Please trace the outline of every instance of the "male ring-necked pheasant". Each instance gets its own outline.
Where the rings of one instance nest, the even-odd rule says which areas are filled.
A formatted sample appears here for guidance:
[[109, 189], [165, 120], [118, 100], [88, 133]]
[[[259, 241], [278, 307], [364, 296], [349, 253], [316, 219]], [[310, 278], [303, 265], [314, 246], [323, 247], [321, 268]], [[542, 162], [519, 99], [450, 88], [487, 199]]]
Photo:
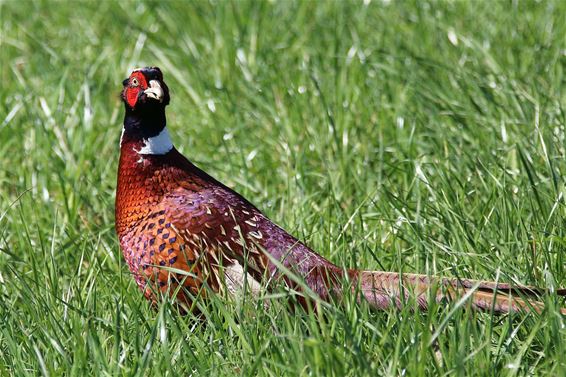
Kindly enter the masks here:
[[[159, 67], [135, 69], [123, 83], [122, 97], [125, 104], [125, 116], [121, 144], [116, 201], [116, 229], [125, 258], [138, 284], [147, 298], [154, 301], [161, 294], [175, 294], [178, 302], [190, 308], [195, 297], [226, 289], [229, 293], [236, 293], [246, 285], [254, 292], [269, 281], [280, 278], [296, 289], [300, 289], [292, 275], [300, 277], [313, 292], [325, 300], [351, 292], [359, 292], [374, 308], [381, 309], [402, 305], [406, 298], [413, 297], [420, 308], [426, 309], [430, 300], [451, 300], [468, 294], [472, 308], [500, 313], [524, 310], [542, 310], [542, 303], [526, 298], [541, 291], [533, 287], [467, 280], [430, 277], [423, 275], [376, 271], [363, 271], [339, 268], [319, 255], [267, 218], [250, 202], [194, 165], [174, 148], [166, 127], [165, 108], [171, 99]], [[344, 281], [352, 286], [348, 289], [343, 288]], [[559, 290], [559, 294], [566, 295], [566, 290]]]

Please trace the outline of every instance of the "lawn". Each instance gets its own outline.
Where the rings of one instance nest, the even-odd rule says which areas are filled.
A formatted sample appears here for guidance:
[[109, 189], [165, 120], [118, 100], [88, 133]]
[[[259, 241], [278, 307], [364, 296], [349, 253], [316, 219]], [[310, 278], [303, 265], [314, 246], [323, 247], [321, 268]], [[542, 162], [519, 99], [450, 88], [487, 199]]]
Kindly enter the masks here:
[[137, 66], [158, 65], [173, 95], [167, 118], [176, 147], [200, 167], [247, 197], [272, 219], [338, 265], [532, 284], [551, 289], [566, 285], [566, 188], [562, 173], [566, 171], [566, 1], [479, 1], [249, 2], [245, 1], [143, 2], [57, 2], [0, 0], [0, 375], [140, 376], [309, 375], [315, 376], [566, 375], [566, 321], [555, 308], [563, 303], [550, 294], [542, 298], [549, 308], [542, 313], [494, 316], [447, 304], [422, 314], [407, 309], [375, 313], [351, 300], [324, 309], [324, 316], [289, 307], [284, 297], [266, 297], [270, 305], [248, 300], [234, 302], [217, 297], [202, 303], [205, 317], [181, 316], [168, 301], [153, 309], [140, 294], [122, 257], [114, 230], [114, 195], [123, 109], [119, 96], [122, 80]]

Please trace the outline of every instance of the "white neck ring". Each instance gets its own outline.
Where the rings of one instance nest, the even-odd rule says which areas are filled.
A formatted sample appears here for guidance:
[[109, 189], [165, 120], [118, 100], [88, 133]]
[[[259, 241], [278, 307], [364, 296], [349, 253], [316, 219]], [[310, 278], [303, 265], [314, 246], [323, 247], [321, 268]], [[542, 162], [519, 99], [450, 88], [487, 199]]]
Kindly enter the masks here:
[[141, 155], [163, 155], [169, 152], [173, 147], [173, 145], [166, 127], [165, 126], [161, 132], [158, 135], [147, 139], [143, 139], [143, 146], [138, 150], [134, 148], [135, 152]]

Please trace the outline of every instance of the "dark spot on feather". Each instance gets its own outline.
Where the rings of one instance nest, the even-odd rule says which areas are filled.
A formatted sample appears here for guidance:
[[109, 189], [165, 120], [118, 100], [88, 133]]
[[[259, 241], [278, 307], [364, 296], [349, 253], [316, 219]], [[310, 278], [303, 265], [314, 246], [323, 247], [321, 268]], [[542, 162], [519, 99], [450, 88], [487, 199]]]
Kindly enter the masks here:
[[171, 265], [175, 263], [177, 259], [177, 257], [174, 257], [169, 260], [169, 264]]
[[162, 260], [162, 261], [159, 262], [160, 267], [161, 266], [165, 266], [166, 262]]
[[174, 249], [170, 248], [168, 251], [168, 253], [169, 255], [173, 253], [174, 251]]
[[155, 240], [153, 237], [149, 242], [150, 246], [153, 246], [155, 242]]
[[169, 239], [170, 244], [172, 244], [176, 241], [176, 237], [173, 237]]
[[159, 225], [163, 225], [165, 223], [165, 219], [164, 218], [160, 218], [162, 219], [159, 219]]
[[163, 228], [159, 228], [157, 231], [157, 234], [161, 234], [163, 232]]
[[159, 247], [159, 251], [162, 252], [165, 248], [166, 245], [163, 243], [164, 244], [160, 244]]
[[152, 224], [149, 224], [148, 229], [150, 229], [154, 228], [155, 224], [154, 223], [150, 223]]
[[167, 232], [166, 234], [165, 232], [162, 236], [163, 239], [165, 240], [169, 238], [169, 233]]

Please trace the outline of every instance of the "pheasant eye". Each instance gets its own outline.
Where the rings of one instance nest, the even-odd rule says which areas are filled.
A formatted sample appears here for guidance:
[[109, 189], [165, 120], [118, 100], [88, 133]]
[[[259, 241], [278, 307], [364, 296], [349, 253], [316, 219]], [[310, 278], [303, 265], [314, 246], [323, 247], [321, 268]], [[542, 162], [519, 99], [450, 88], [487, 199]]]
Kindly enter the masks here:
[[133, 87], [137, 87], [139, 84], [138, 80], [136, 78], [132, 78], [131, 80], [131, 84]]

